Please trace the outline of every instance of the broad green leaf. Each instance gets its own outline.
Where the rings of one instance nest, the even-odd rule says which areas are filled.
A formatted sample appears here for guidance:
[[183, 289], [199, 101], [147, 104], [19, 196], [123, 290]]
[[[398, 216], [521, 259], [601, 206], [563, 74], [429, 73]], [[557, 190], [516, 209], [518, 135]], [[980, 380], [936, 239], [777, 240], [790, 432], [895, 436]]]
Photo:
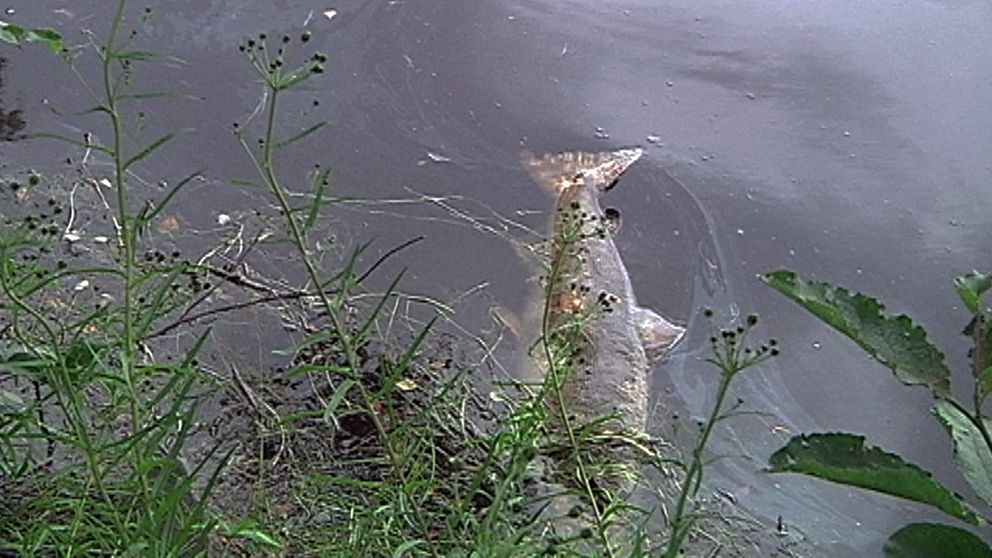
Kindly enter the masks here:
[[865, 447], [865, 437], [844, 433], [817, 433], [793, 437], [786, 446], [777, 451], [769, 458], [770, 472], [789, 472], [805, 474], [833, 482], [875, 491], [913, 501], [931, 505], [952, 516], [977, 525], [984, 524], [983, 518], [958, 496], [934, 480], [931, 474], [915, 465], [906, 462], [899, 456], [874, 447]]
[[[987, 504], [992, 505], [992, 452], [978, 428], [967, 415], [948, 401], [938, 399], [934, 410], [941, 423], [948, 429], [954, 443], [955, 458], [959, 469], [979, 497]], [[992, 429], [990, 421], [983, 419], [987, 431]]]
[[974, 272], [955, 278], [955, 286], [958, 294], [962, 301], [971, 313], [977, 313], [981, 307], [981, 298], [984, 293], [992, 288], [992, 276], [975, 271]]
[[884, 545], [884, 554], [886, 558], [992, 558], [992, 550], [980, 539], [969, 531], [947, 525], [923, 523], [913, 523], [904, 527], [892, 535]]
[[876, 359], [891, 369], [899, 380], [908, 385], [925, 385], [937, 394], [948, 395], [950, 390], [950, 371], [945, 363], [943, 354], [927, 340], [925, 330], [905, 315], [893, 316], [884, 313], [885, 306], [874, 298], [823, 282], [807, 281], [788, 270], [778, 270], [761, 276], [764, 282], [782, 293], [828, 324], [849, 337]]

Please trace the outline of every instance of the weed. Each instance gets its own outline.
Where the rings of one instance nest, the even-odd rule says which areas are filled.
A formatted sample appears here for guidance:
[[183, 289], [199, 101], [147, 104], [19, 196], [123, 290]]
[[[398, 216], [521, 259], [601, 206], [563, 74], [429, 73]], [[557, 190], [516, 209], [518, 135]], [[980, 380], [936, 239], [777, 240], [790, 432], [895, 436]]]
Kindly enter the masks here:
[[[890, 316], [884, 312], [884, 306], [874, 298], [823, 282], [809, 281], [790, 271], [780, 270], [761, 276], [765, 282], [849, 338], [891, 371], [903, 384], [927, 387], [935, 399], [933, 415], [946, 428], [954, 443], [955, 462], [979, 499], [992, 506], [992, 439], [984, 404], [992, 389], [992, 310], [985, 300], [992, 287], [992, 276], [977, 272], [958, 277], [955, 282], [956, 291], [972, 317], [964, 332], [974, 343], [971, 351], [973, 386], [971, 404], [960, 401], [951, 389], [951, 373], [940, 350], [928, 342], [926, 331], [906, 315]], [[944, 487], [928, 472], [894, 454], [866, 445], [864, 437], [847, 433], [815, 433], [794, 437], [770, 458], [770, 471], [800, 473], [933, 506], [954, 518], [975, 525], [987, 525], [987, 519], [959, 495]], [[992, 554], [987, 544], [970, 532], [955, 526], [931, 523], [911, 523], [893, 534], [885, 544], [885, 555], [891, 558], [915, 556], [952, 557], [986, 557]]]

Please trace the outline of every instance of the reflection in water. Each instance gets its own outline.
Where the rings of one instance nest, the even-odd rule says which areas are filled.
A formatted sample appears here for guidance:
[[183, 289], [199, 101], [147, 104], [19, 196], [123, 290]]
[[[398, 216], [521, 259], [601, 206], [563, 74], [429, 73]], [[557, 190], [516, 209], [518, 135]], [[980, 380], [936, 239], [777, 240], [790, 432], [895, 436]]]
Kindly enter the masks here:
[[[779, 484], [780, 478], [758, 473], [768, 455], [788, 440], [788, 434], [807, 430], [815, 423], [794, 400], [782, 380], [781, 372], [771, 360], [738, 376], [733, 386], [733, 394], [742, 404], [742, 414], [719, 425], [709, 448], [711, 455], [726, 457], [711, 466], [707, 479], [707, 490], [731, 495], [749, 511], [769, 522], [783, 521], [788, 525], [797, 526], [826, 552], [838, 556], [850, 555], [859, 545], [849, 546], [845, 514], [817, 490], [783, 491]], [[718, 371], [701, 360], [709, 356], [710, 326], [728, 327], [756, 308], [747, 290], [738, 288], [739, 279], [726, 274], [732, 262], [726, 256], [718, 225], [713, 215], [692, 191], [711, 177], [701, 177], [699, 171], [671, 154], [664, 154], [662, 166], [668, 170], [652, 172], [652, 185], [659, 189], [674, 189], [678, 191], [677, 213], [688, 216], [689, 229], [683, 232], [698, 246], [686, 271], [693, 282], [691, 307], [694, 311], [687, 326], [692, 335], [658, 371], [660, 377], [654, 383], [659, 399], [655, 423], [660, 435], [669, 434], [675, 421], [687, 426], [687, 432], [693, 432], [692, 424], [706, 417], [712, 407]], [[716, 309], [716, 324], [700, 317], [702, 308]], [[673, 414], [681, 416], [684, 408], [684, 418], [668, 419]]]

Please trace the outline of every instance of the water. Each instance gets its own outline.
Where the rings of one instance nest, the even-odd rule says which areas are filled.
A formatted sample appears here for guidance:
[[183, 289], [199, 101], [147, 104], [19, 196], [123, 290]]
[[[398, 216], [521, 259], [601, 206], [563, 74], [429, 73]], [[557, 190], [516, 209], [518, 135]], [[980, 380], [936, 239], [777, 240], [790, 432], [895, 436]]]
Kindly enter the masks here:
[[[766, 457], [793, 433], [815, 430], [852, 430], [932, 471], [956, 490], [969, 493], [950, 465], [947, 437], [926, 410], [931, 402], [924, 391], [906, 389], [846, 341], [755, 280], [756, 274], [783, 266], [872, 294], [924, 324], [956, 370], [965, 370], [967, 341], [958, 333], [966, 320], [950, 284], [953, 276], [992, 262], [992, 165], [992, 5], [979, 1], [855, 2], [675, 2], [559, 0], [466, 2], [358, 1], [336, 5], [287, 0], [270, 4], [215, 0], [196, 2], [148, 2], [154, 15], [143, 29], [160, 50], [187, 60], [182, 68], [138, 72], [148, 90], [168, 88], [203, 99], [147, 102], [148, 113], [171, 127], [196, 129], [143, 168], [145, 176], [173, 180], [204, 166], [209, 181], [192, 189], [182, 210], [184, 227], [206, 230], [218, 217], [258, 201], [222, 184], [229, 177], [250, 177], [247, 161], [229, 131], [261, 101], [261, 89], [236, 49], [241, 39], [261, 32], [297, 35], [306, 21], [313, 48], [329, 53], [328, 71], [312, 91], [297, 94], [285, 105], [287, 133], [324, 118], [329, 129], [286, 152], [282, 168], [297, 179], [316, 162], [332, 167], [336, 194], [409, 201], [335, 212], [341, 243], [377, 237], [373, 255], [419, 234], [427, 237], [372, 278], [380, 286], [407, 266], [406, 291], [459, 306], [458, 326], [474, 332], [490, 332], [489, 305], [524, 311], [530, 271], [512, 245], [494, 231], [531, 241], [524, 229], [543, 230], [551, 203], [517, 165], [520, 151], [599, 150], [640, 144], [647, 154], [602, 202], [622, 211], [624, 225], [618, 240], [641, 303], [690, 324], [689, 338], [652, 379], [660, 402], [656, 428], [663, 431], [671, 411], [691, 418], [705, 414], [716, 378], [701, 358], [710, 332], [695, 310], [712, 306], [723, 319], [757, 310], [762, 316], [761, 335], [779, 339], [784, 355], [743, 379], [736, 395], [770, 416], [730, 422], [716, 449], [753, 458], [726, 462], [710, 480], [759, 515], [800, 525], [829, 555], [877, 554], [884, 537], [906, 521], [932, 519], [922, 509], [803, 479], [757, 474]], [[96, 117], [76, 114], [93, 104], [73, 75], [39, 48], [4, 49], [2, 107], [22, 110], [28, 131], [107, 135]], [[8, 2], [18, 23], [55, 26], [74, 44], [82, 26], [103, 34], [110, 2]], [[74, 151], [53, 143], [2, 143], [2, 162], [10, 168], [50, 168]], [[495, 229], [482, 230], [464, 216], [482, 219]], [[419, 197], [445, 195], [445, 207]]]

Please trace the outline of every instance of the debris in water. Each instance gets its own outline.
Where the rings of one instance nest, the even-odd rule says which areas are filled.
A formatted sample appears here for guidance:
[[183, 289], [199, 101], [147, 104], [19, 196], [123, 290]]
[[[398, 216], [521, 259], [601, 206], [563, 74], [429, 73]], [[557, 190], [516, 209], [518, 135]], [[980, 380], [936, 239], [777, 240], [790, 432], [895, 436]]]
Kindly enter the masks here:
[[419, 388], [418, 384], [412, 380], [408, 378], [404, 378], [397, 381], [395, 385], [402, 391], [413, 391]]
[[439, 163], [451, 162], [451, 158], [429, 151], [428, 150], [427, 156], [431, 161]]
[[159, 232], [174, 232], [180, 230], [180, 222], [176, 217], [172, 216], [167, 216], [159, 220], [157, 228]]
[[224, 226], [231, 222], [231, 217], [226, 214], [222, 213], [217, 216], [217, 221], [218, 225]]

